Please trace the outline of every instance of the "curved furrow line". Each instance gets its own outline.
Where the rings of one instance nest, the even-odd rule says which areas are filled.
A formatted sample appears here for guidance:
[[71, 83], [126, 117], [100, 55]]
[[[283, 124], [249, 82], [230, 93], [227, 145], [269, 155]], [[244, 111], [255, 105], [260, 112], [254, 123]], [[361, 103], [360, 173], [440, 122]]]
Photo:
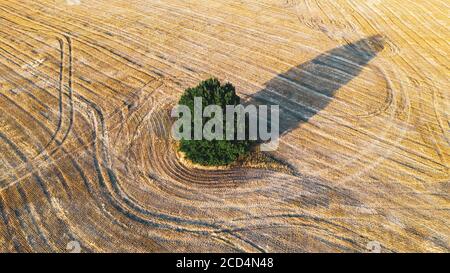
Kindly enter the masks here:
[[[57, 129], [49, 142], [35, 157], [35, 159], [39, 158], [44, 153], [52, 155], [54, 153], [63, 145], [67, 138], [72, 128], [74, 120], [73, 98], [72, 83], [72, 54], [71, 43], [70, 38], [66, 37], [66, 43], [61, 39], [57, 38], [60, 45], [60, 53], [61, 53], [59, 77], [59, 119]], [[69, 123], [66, 129], [62, 129], [63, 125], [64, 113], [64, 107], [65, 103], [69, 105], [69, 117], [68, 115]], [[64, 68], [67, 64], [69, 72], [67, 83], [64, 79]], [[68, 62], [65, 66], [65, 53], [64, 46], [67, 43], [68, 49]], [[67, 103], [64, 102], [65, 93], [64, 91], [66, 85], [68, 89], [69, 102]], [[63, 135], [60, 140], [56, 141], [59, 137], [59, 135]]]
[[[35, 155], [34, 160], [40, 156], [44, 153], [46, 153], [50, 150], [50, 154], [55, 152], [65, 141], [72, 127], [73, 123], [73, 107], [71, 85], [71, 79], [69, 79], [69, 83], [68, 87], [69, 93], [69, 103], [63, 102], [64, 92], [65, 86], [63, 82], [63, 75], [60, 73], [63, 73], [64, 53], [64, 45], [62, 40], [58, 39], [60, 44], [61, 52], [60, 56], [61, 58], [60, 68], [59, 87], [59, 99], [58, 120], [56, 129], [48, 142], [42, 150]], [[60, 133], [62, 127], [63, 119], [64, 105], [69, 104], [69, 124], [66, 131], [62, 133], [63, 135], [61, 140], [55, 141]], [[37, 87], [41, 90], [48, 93], [50, 96], [54, 96], [46, 90], [39, 87]], [[31, 84], [34, 85], [34, 82], [26, 78], [23, 78]], [[50, 146], [57, 141], [56, 147], [50, 149]], [[71, 49], [69, 49], [69, 58], [71, 58]], [[10, 73], [15, 73], [17, 76], [22, 77], [21, 75], [14, 72]], [[71, 77], [72, 72], [69, 72], [69, 77]], [[71, 70], [71, 65], [69, 65], [69, 70]], [[36, 98], [34, 95], [33, 97], [35, 100]], [[14, 57], [17, 58], [17, 56]]]
[[[57, 36], [56, 37], [59, 43], [60, 58], [59, 69], [59, 84], [58, 82], [59, 96], [58, 98], [59, 102], [59, 107], [58, 124], [56, 130], [54, 134], [43, 150], [38, 153], [35, 157], [38, 157], [48, 150], [52, 153], [58, 149], [65, 141], [72, 127], [73, 123], [73, 116], [72, 85], [72, 50], [71, 41], [69, 37], [63, 35], [63, 39]], [[69, 123], [63, 133], [61, 129], [63, 125], [64, 114], [64, 105], [67, 104], [69, 108]], [[61, 140], [58, 140], [59, 144], [56, 144], [56, 147], [51, 148], [50, 146], [55, 143], [57, 138], [60, 133], [62, 134]], [[64, 89], [68, 89], [68, 95], [69, 101], [68, 103], [63, 101], [66, 94], [65, 95]], [[64, 81], [65, 78], [64, 73], [64, 67], [68, 67], [68, 79]], [[66, 64], [65, 59], [66, 51], [68, 51], [68, 61]], [[63, 49], [67, 46], [68, 48], [67, 50]], [[49, 34], [53, 35], [55, 34], [50, 32]]]

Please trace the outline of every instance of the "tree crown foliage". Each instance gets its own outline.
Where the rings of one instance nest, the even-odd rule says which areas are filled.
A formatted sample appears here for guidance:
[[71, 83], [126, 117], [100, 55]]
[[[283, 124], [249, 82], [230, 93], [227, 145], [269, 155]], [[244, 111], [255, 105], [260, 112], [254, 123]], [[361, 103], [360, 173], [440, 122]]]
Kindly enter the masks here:
[[[183, 152], [188, 159], [195, 163], [203, 165], [212, 166], [226, 165], [233, 162], [250, 151], [252, 142], [245, 140], [194, 140], [192, 137], [191, 140], [185, 139], [181, 139], [179, 147], [180, 151]], [[196, 87], [186, 89], [179, 101], [179, 105], [187, 105], [192, 113], [194, 113], [194, 97], [202, 97], [202, 111], [209, 105], [219, 105], [225, 112], [225, 105], [232, 105], [237, 106], [240, 102], [240, 98], [236, 93], [234, 86], [229, 83], [222, 85], [219, 80], [215, 78], [211, 78], [202, 82]], [[212, 118], [203, 117], [203, 125]], [[191, 124], [191, 128], [194, 128], [194, 122], [192, 116]], [[236, 132], [237, 121], [235, 117], [234, 125]], [[224, 134], [225, 136], [225, 126], [223, 126]], [[225, 125], [225, 113], [223, 116]], [[193, 133], [193, 129], [190, 131]]]

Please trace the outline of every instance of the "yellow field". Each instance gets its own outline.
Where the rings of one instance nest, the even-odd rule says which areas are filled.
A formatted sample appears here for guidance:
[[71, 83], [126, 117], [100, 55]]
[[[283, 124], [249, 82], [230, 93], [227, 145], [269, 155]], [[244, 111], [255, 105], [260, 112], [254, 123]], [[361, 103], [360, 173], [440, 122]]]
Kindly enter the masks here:
[[[149, 252], [215, 251], [284, 252], [362, 252], [379, 243], [383, 252], [450, 251], [450, 91], [449, 72], [450, 10], [448, 1], [358, 0], [319, 1], [309, 0], [215, 1], [91, 0], [0, 0], [0, 252], [67, 252], [78, 241], [83, 252], [126, 251]], [[185, 88], [211, 76], [216, 76], [235, 85], [240, 96], [249, 102], [280, 104], [282, 133], [279, 149], [269, 155], [277, 164], [250, 165], [221, 169], [195, 168], [179, 158], [169, 134], [171, 122], [169, 112]]]

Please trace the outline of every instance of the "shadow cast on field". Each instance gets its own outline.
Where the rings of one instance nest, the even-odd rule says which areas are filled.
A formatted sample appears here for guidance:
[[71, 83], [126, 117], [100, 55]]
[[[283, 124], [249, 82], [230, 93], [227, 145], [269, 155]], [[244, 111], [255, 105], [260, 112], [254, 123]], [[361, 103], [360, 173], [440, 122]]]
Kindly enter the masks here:
[[280, 74], [265, 84], [266, 88], [253, 95], [245, 104], [264, 105], [279, 105], [279, 130], [280, 136], [298, 127], [301, 123], [306, 122], [313, 116], [327, 106], [331, 101], [336, 91], [359, 75], [362, 70], [384, 47], [384, 40], [381, 35], [375, 35], [370, 37], [333, 49], [322, 54], [309, 61], [291, 69], [284, 73]]

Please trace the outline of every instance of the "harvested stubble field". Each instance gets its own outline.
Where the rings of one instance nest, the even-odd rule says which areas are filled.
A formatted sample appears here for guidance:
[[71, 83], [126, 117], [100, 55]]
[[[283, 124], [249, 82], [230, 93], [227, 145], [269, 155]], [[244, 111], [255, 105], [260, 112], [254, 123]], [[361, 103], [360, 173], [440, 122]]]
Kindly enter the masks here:
[[[384, 252], [411, 251], [450, 252], [450, 165], [449, 6], [448, 1], [358, 0], [339, 1], [289, 0], [228, 1], [76, 0], [1, 0], [0, 8], [0, 252], [64, 252], [77, 240], [83, 252], [128, 251], [134, 252], [209, 251], [289, 252], [293, 251], [362, 252], [378, 242]], [[245, 164], [219, 169], [203, 169], [190, 165], [179, 157], [169, 136], [171, 122], [169, 111], [185, 89], [212, 75], [234, 84], [240, 96], [249, 102], [280, 104], [281, 110], [281, 135], [279, 149], [269, 154], [272, 164]]]

